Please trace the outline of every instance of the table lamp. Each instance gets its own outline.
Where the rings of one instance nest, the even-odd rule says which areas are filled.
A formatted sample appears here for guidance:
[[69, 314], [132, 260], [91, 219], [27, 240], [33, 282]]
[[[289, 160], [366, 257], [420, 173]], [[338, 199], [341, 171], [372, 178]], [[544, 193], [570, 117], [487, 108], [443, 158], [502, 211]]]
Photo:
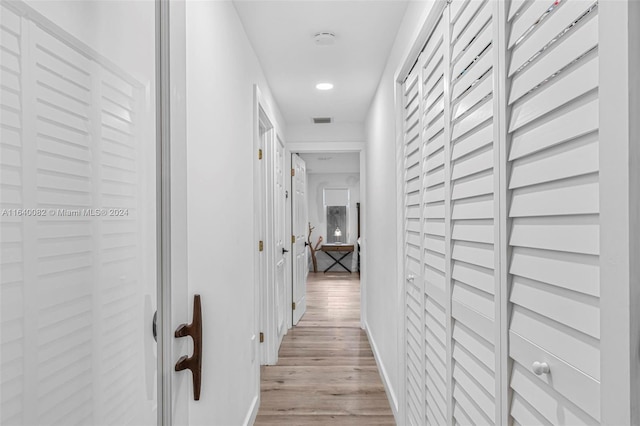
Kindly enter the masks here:
[[340, 242], [340, 238], [342, 235], [342, 233], [338, 226], [334, 232], [334, 236], [336, 237], [336, 241], [334, 242], [338, 243]]

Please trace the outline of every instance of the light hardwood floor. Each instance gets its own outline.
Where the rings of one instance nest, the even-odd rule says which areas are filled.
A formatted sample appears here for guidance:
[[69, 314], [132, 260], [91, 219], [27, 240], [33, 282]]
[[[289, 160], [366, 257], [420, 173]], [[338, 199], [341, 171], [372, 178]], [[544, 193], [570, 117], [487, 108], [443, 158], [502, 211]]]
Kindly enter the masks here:
[[255, 425], [395, 425], [394, 420], [366, 334], [360, 327], [360, 284], [357, 274], [339, 273], [310, 273], [307, 285], [307, 311], [297, 326], [291, 329], [282, 342], [277, 365], [261, 367], [261, 404]]

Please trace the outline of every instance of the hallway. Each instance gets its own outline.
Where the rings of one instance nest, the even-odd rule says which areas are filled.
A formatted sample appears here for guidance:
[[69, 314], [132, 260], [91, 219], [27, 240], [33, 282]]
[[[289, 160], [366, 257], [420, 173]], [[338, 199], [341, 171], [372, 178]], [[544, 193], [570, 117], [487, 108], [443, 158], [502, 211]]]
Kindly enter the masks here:
[[0, 0], [0, 426], [68, 425], [143, 426], [360, 425], [439, 426], [470, 425], [640, 425], [640, 63], [640, 0], [609, 0], [146, 0], [142, 1]]
[[262, 366], [261, 379], [261, 404], [255, 425], [391, 425], [395, 424], [366, 333], [360, 328], [360, 282], [356, 274], [332, 273], [310, 273], [307, 283], [307, 311], [297, 326], [291, 329], [282, 342], [277, 366]]

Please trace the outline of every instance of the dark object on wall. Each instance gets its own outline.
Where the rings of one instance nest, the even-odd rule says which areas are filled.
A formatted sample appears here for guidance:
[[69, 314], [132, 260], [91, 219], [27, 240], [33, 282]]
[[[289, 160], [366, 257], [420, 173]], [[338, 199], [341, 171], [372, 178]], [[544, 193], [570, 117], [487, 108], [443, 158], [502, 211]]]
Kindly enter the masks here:
[[194, 351], [191, 357], [184, 355], [178, 360], [175, 366], [175, 371], [181, 371], [187, 369], [191, 370], [193, 383], [194, 400], [199, 400], [201, 388], [202, 349], [202, 325], [201, 302], [200, 295], [194, 295], [193, 318], [191, 324], [182, 324], [176, 329], [175, 334], [176, 338], [191, 336], [194, 344]]
[[359, 275], [360, 273], [360, 227], [361, 219], [360, 202], [356, 202], [357, 214], [357, 269]]
[[357, 238], [360, 238], [360, 225], [361, 217], [360, 206], [360, 202], [358, 202], [356, 203], [357, 213]]

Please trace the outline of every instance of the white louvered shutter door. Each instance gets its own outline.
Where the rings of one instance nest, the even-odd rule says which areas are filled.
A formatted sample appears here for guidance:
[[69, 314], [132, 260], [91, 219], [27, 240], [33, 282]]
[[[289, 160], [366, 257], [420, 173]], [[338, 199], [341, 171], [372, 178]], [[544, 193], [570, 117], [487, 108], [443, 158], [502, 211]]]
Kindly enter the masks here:
[[[510, 265], [511, 293], [509, 302], [512, 313], [509, 329], [509, 355], [513, 361], [510, 382], [512, 392], [510, 414], [516, 424], [594, 424], [600, 421], [599, 205], [598, 116], [598, 3], [575, 0], [558, 1], [513, 2], [508, 10], [508, 74], [510, 119], [508, 123], [510, 177], [508, 183], [511, 200], [509, 212], [511, 259]], [[534, 374], [533, 362], [548, 363], [550, 374]]]
[[421, 256], [421, 190], [421, 127], [420, 88], [418, 70], [414, 69], [405, 82], [403, 94], [403, 160], [404, 216], [405, 296], [405, 348], [406, 406], [407, 424], [421, 426], [423, 417], [423, 343], [422, 295]]
[[[148, 98], [146, 117], [140, 113], [143, 85], [57, 27], [14, 12], [13, 7], [3, 3], [1, 27], [1, 155], [2, 189], [0, 197], [2, 209], [43, 209], [47, 215], [2, 216], [2, 252], [0, 325], [2, 333], [2, 384], [0, 418], [1, 424], [146, 424], [155, 421], [155, 354], [149, 327], [155, 295], [155, 223], [140, 224], [138, 213], [145, 208], [144, 217], [155, 218], [155, 154], [152, 98]], [[127, 209], [123, 216], [86, 213], [102, 209]]]
[[424, 197], [423, 201], [424, 279], [425, 289], [424, 293], [425, 365], [425, 424], [434, 425], [446, 424], [447, 410], [447, 354], [446, 333], [448, 294], [445, 282], [445, 156], [445, 102], [444, 23], [442, 17], [430, 37], [422, 54], [420, 63], [422, 67], [421, 80], [423, 87], [423, 172], [422, 182]]
[[[2, 352], [2, 366], [0, 399], [0, 424], [18, 424], [22, 422], [23, 400], [25, 373], [22, 360], [25, 355], [24, 307], [26, 297], [25, 286], [23, 246], [25, 239], [22, 230], [22, 217], [2, 217], [0, 231], [2, 246], [0, 291], [1, 295], [0, 317]], [[22, 43], [23, 33], [19, 16], [4, 7], [0, 6], [0, 38], [2, 45], [0, 52], [0, 98], [1, 102], [0, 125], [0, 162], [2, 186], [0, 192], [0, 202], [3, 209], [17, 209], [23, 207], [23, 174], [24, 170], [22, 156], [23, 141], [22, 134], [24, 130], [22, 97], [24, 90], [21, 83], [20, 74], [24, 53]]]
[[458, 424], [496, 424], [496, 373], [499, 367], [495, 353], [496, 305], [495, 295], [497, 286], [495, 236], [497, 207], [494, 192], [498, 175], [494, 166], [497, 145], [494, 135], [494, 74], [493, 13], [495, 6], [493, 1], [473, 1], [453, 0], [450, 9], [451, 136], [449, 161], [450, 167], [451, 229], [452, 361], [452, 419]]

